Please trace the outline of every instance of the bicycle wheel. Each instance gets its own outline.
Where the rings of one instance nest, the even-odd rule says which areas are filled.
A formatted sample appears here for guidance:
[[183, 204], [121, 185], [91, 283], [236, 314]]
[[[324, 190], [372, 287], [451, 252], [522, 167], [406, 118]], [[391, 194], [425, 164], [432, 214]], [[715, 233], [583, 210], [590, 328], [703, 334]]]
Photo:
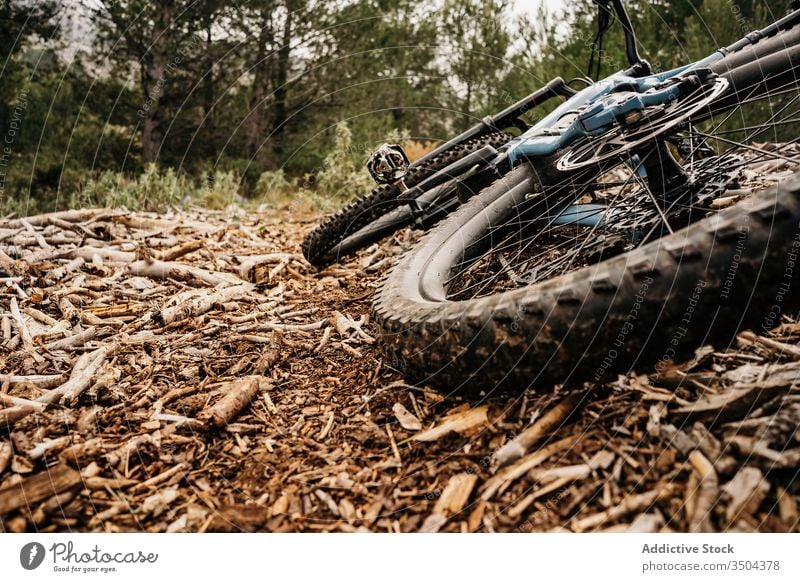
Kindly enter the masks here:
[[[716, 92], [694, 112], [691, 105], [703, 97], [693, 94], [633, 129], [662, 128], [686, 110], [694, 116], [659, 133], [650, 148], [646, 139], [626, 151], [613, 132], [533, 165], [523, 165], [487, 189], [432, 230], [389, 274], [375, 300], [376, 319], [389, 360], [413, 379], [450, 391], [487, 392], [500, 388], [517, 391], [550, 384], [588, 380], [603, 381], [629, 370], [657, 367], [687, 357], [702, 343], [725, 345], [741, 327], [767, 328], [778, 323], [781, 315], [798, 306], [796, 258], [800, 247], [800, 174], [800, 149], [797, 145], [800, 93], [794, 71], [800, 62], [796, 28], [743, 49], [759, 56], [738, 66], [739, 52], [714, 65], [727, 89]], [[725, 126], [730, 117], [760, 103], [766, 114], [761, 122], [738, 128], [741, 137]], [[777, 147], [752, 146], [753, 139], [785, 135], [788, 126], [793, 137]], [[779, 187], [765, 187], [780, 175], [788, 178]], [[679, 162], [674, 159], [675, 143], [683, 154]], [[636, 170], [646, 163], [647, 181]], [[678, 167], [685, 179], [673, 181]]]
[[[410, 219], [410, 215], [399, 221], [392, 221], [389, 231], [385, 228], [370, 232], [361, 238], [356, 237], [345, 247], [335, 249], [339, 244], [390, 212], [398, 208], [400, 204], [397, 199], [400, 192], [395, 184], [386, 184], [378, 187], [369, 194], [354, 201], [326, 219], [306, 236], [302, 244], [302, 251], [306, 259], [316, 266], [323, 266], [370, 243], [378, 236], [382, 236], [407, 224]], [[488, 145], [498, 147], [508, 142], [513, 136], [504, 132], [493, 132], [460, 144], [436, 156], [428, 162], [410, 169], [405, 178], [405, 184], [411, 188], [461, 158]]]

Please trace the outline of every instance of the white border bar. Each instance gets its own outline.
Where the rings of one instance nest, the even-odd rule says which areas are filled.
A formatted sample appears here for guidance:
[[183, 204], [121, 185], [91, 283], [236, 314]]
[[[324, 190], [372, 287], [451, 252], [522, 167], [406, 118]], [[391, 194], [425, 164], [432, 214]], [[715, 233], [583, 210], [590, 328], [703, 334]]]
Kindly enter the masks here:
[[[642, 534], [248, 534], [7, 534], [0, 536], [0, 570], [5, 581], [87, 579], [141, 582], [151, 580], [236, 582], [258, 580], [293, 580], [397, 582], [421, 581], [558, 580], [750, 580], [767, 581], [800, 580], [798, 534], [734, 534], [728, 535]], [[32, 571], [22, 568], [20, 551], [29, 542], [39, 542], [47, 551], [41, 565]], [[114, 560], [135, 559], [157, 553], [155, 563], [118, 563]], [[73, 555], [67, 559], [66, 549], [71, 541]], [[712, 547], [727, 551], [716, 553], [706, 552]], [[115, 569], [104, 573], [102, 567]], [[85, 573], [84, 568], [99, 569]]]

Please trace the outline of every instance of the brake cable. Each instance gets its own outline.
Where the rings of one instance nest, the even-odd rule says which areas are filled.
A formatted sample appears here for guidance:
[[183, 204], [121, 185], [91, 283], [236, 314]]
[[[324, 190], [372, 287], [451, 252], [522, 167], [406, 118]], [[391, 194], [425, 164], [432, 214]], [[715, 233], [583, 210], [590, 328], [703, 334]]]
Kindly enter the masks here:
[[[611, 23], [611, 17], [616, 15], [608, 8], [608, 0], [592, 0], [599, 7], [598, 16], [598, 30], [591, 47], [591, 53], [588, 67], [587, 76], [591, 79], [600, 80], [602, 60], [602, 43], [604, 35], [610, 27]], [[595, 55], [597, 55], [597, 62], [595, 68]], [[595, 75], [593, 75], [593, 67], [595, 70]]]
[[576, 77], [566, 81], [566, 85], [571, 87], [572, 84], [577, 83], [583, 83], [584, 87], [588, 87], [594, 84], [593, 80], [587, 77]]

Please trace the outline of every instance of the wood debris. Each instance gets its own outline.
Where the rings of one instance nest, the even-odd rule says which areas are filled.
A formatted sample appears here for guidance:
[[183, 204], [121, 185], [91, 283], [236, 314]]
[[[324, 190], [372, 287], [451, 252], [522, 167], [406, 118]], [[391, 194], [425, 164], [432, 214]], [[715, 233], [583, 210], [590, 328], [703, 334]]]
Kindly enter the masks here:
[[422, 532], [432, 533], [438, 531], [450, 516], [457, 514], [464, 508], [477, 481], [477, 475], [463, 473], [451, 477], [436, 503], [431, 514], [427, 517], [420, 530]]
[[424, 442], [435, 441], [453, 432], [462, 434], [471, 432], [489, 422], [487, 416], [488, 408], [486, 405], [473, 408], [459, 409], [451, 412], [446, 415], [439, 424], [427, 430], [415, 434], [412, 438], [417, 441]]
[[397, 402], [392, 407], [392, 411], [403, 429], [411, 431], [419, 431], [422, 427], [420, 420], [410, 412], [401, 403]]
[[502, 467], [524, 455], [527, 450], [538, 441], [561, 427], [562, 423], [566, 422], [575, 410], [584, 400], [587, 395], [583, 393], [577, 392], [568, 395], [549, 410], [541, 417], [498, 451], [494, 456], [493, 463], [496, 468]]
[[741, 334], [736, 345], [725, 351], [699, 350], [695, 359], [649, 377], [632, 374], [605, 385], [492, 396], [481, 402], [466, 402], [408, 382], [382, 357], [371, 320], [370, 300], [381, 276], [420, 233], [405, 230], [344, 262], [316, 272], [299, 255], [299, 240], [319, 217], [294, 212], [174, 211], [163, 215], [88, 209], [0, 222], [0, 448], [0, 531], [443, 531], [798, 531], [800, 486], [800, 397], [798, 393], [800, 324], [786, 317], [770, 335]]
[[211, 429], [220, 429], [226, 427], [236, 415], [243, 411], [252, 401], [260, 390], [264, 390], [269, 385], [269, 381], [260, 376], [250, 376], [227, 383], [218, 389], [224, 396], [212, 406], [200, 412], [197, 418]]
[[81, 485], [82, 478], [79, 472], [62, 463], [43, 472], [37, 473], [22, 480], [15, 484], [10, 484], [0, 488], [0, 515], [4, 515], [15, 509], [32, 505]]

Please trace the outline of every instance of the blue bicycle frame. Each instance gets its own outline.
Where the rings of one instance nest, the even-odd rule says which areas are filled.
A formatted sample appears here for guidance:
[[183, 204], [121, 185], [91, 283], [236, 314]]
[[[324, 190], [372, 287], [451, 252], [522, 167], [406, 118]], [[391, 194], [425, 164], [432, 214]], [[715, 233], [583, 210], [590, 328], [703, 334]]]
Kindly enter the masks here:
[[[762, 38], [770, 36], [800, 19], [800, 10], [796, 10], [762, 30], [751, 33], [735, 43], [714, 53], [703, 59], [665, 72], [641, 76], [631, 76], [630, 71], [620, 71], [580, 91], [563, 103], [547, 116], [505, 146], [504, 150], [512, 167], [518, 165], [524, 159], [548, 156], [570, 145], [580, 138], [600, 135], [607, 131], [624, 116], [656, 105], [665, 105], [678, 98], [680, 89], [677, 84], [668, 85], [659, 90], [655, 90], [666, 82], [705, 68], [722, 59], [727, 55]], [[630, 32], [625, 36], [635, 44], [635, 39]], [[635, 52], [629, 48], [629, 58], [636, 58]], [[623, 20], [627, 33], [630, 25], [628, 20]]]
[[[703, 60], [664, 72], [639, 78], [630, 76], [624, 72], [619, 72], [581, 91], [566, 101], [524, 133], [508, 143], [506, 152], [513, 167], [523, 159], [548, 156], [573, 143], [579, 138], [600, 135], [609, 130], [621, 117], [646, 108], [669, 103], [679, 97], [679, 85], [671, 85], [659, 90], [652, 91], [666, 81], [707, 66], [725, 56], [720, 50]], [[565, 117], [574, 117], [566, 126], [563, 122]]]

